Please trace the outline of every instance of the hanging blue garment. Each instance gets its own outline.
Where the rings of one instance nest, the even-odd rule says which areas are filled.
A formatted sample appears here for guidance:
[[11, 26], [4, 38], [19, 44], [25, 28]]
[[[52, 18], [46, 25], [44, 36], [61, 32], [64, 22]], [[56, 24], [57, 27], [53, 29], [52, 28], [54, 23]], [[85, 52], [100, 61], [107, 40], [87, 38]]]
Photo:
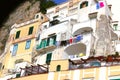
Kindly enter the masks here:
[[99, 9], [100, 8], [100, 4], [98, 2], [96, 5], [96, 9]]
[[76, 38], [76, 42], [78, 42], [82, 40], [83, 38], [83, 36], [82, 35], [78, 35]]
[[81, 40], [81, 36], [79, 34], [76, 38], [77, 41], [80, 41]]

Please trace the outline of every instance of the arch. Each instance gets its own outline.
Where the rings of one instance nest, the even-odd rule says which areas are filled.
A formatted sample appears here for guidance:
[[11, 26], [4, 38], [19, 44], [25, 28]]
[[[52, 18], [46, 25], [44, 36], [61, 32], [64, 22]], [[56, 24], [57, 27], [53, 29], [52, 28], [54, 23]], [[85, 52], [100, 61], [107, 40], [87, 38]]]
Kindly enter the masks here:
[[80, 4], [80, 9], [88, 6], [88, 1], [85, 1]]
[[73, 36], [77, 35], [88, 32], [93, 31], [92, 27], [82, 27], [73, 32]]
[[71, 45], [67, 47], [66, 47], [64, 51], [70, 56], [77, 55], [79, 57], [85, 56], [86, 54], [86, 45], [83, 43], [79, 43]]
[[60, 71], [61, 69], [61, 65], [57, 65], [56, 70], [56, 71]]

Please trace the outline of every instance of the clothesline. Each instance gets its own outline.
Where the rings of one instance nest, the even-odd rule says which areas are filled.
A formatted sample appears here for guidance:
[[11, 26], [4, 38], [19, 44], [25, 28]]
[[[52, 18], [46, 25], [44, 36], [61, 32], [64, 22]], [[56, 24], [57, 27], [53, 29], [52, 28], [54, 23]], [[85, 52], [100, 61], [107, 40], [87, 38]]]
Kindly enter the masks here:
[[83, 39], [83, 35], [78, 35], [78, 36], [71, 38], [67, 40], [60, 41], [56, 41], [56, 44], [54, 45], [59, 46], [61, 45], [62, 46], [63, 45], [64, 46], [68, 44], [70, 44], [81, 41]]

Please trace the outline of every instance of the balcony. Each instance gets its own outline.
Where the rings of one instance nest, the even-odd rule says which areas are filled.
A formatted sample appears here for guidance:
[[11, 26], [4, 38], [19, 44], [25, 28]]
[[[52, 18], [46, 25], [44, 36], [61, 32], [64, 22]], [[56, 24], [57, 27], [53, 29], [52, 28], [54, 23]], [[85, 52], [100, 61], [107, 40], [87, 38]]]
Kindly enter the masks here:
[[56, 48], [55, 41], [56, 43], [55, 39], [56, 41], [56, 36], [53, 36], [46, 39], [43, 39], [40, 44], [39, 43], [36, 47], [36, 50], [38, 53], [51, 50]]
[[93, 13], [89, 13], [89, 17], [90, 19], [97, 18], [97, 13], [99, 12], [95, 12]]
[[77, 43], [71, 44], [66, 47], [64, 51], [68, 54], [70, 59], [77, 59], [78, 57], [78, 60], [81, 56], [82, 57], [86, 55], [86, 45], [84, 43], [78, 42]]
[[[21, 68], [21, 76], [26, 76], [30, 75], [39, 74], [48, 73], [48, 68], [42, 65], [37, 65], [35, 66], [31, 66], [27, 67], [27, 65], [25, 68]], [[23, 75], [23, 73], [24, 73], [24, 74]]]
[[56, 48], [56, 46], [55, 45], [51, 45], [43, 47], [42, 47], [39, 45], [37, 45], [36, 50], [38, 53], [51, 50]]

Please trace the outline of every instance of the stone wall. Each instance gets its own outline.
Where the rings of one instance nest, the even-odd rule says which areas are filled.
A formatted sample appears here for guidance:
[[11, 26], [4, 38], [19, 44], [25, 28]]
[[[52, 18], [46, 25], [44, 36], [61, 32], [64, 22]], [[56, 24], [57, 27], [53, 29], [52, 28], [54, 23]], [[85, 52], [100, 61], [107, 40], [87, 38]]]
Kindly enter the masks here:
[[96, 33], [98, 38], [96, 44], [96, 48], [95, 51], [96, 49], [96, 54], [94, 55], [99, 56], [108, 55], [110, 53], [111, 45], [111, 39], [110, 30], [109, 21], [105, 15], [101, 15], [100, 18], [100, 20], [98, 20], [98, 24]]

